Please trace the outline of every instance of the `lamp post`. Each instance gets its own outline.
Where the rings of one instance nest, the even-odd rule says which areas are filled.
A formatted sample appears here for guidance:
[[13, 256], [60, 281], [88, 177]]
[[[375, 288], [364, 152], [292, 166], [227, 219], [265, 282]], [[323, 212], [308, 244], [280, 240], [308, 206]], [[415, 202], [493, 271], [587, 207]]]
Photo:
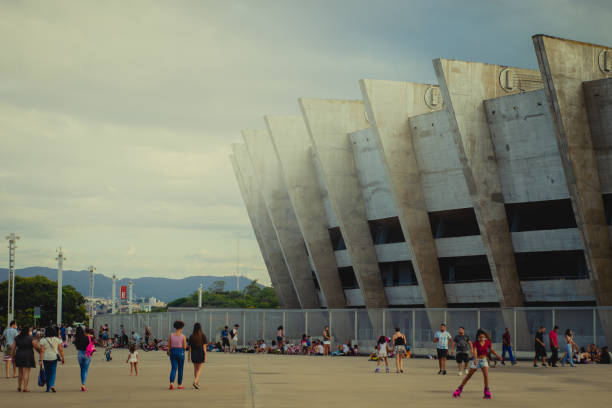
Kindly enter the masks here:
[[202, 296], [203, 286], [201, 282], [198, 289], [198, 308], [202, 308]]
[[63, 263], [66, 259], [63, 254], [61, 246], [58, 251], [58, 256], [55, 258], [58, 262], [57, 287], [58, 287], [57, 296], [57, 326], [61, 328], [62, 320], [62, 291], [63, 287], [62, 283], [63, 267]]
[[131, 314], [132, 314], [133, 310], [133, 281], [130, 280], [129, 282], [129, 286], [128, 313]]
[[94, 270], [96, 269], [94, 266], [90, 265], [88, 269], [89, 269], [90, 275], [90, 280], [89, 307], [89, 327], [93, 329], [94, 302], [93, 304], [94, 292]]
[[8, 288], [8, 294], [7, 317], [7, 327], [14, 318], [14, 298], [15, 276], [15, 257], [16, 241], [21, 238], [14, 233], [12, 233], [5, 238], [9, 241], [9, 265]]
[[112, 279], [112, 314], [115, 314], [116, 312], [116, 282], [117, 278], [115, 274], [113, 274]]

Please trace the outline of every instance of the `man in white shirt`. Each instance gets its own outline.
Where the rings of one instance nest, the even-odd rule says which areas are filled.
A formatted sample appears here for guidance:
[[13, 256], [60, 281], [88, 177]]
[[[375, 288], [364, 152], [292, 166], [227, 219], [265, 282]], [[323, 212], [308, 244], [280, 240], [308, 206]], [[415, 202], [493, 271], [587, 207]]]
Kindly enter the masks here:
[[6, 369], [6, 378], [9, 378], [9, 366], [12, 362], [13, 372], [13, 378], [17, 377], [16, 376], [15, 360], [11, 356], [11, 347], [16, 337], [19, 333], [16, 328], [16, 322], [11, 320], [9, 327], [6, 328], [2, 334], [4, 340], [5, 348], [4, 354], [4, 358]]
[[437, 354], [439, 366], [439, 370], [438, 374], [446, 375], [446, 360], [450, 341], [452, 340], [452, 335], [446, 330], [446, 326], [443, 322], [440, 327], [440, 330], [435, 333], [433, 342], [436, 343], [437, 350]]

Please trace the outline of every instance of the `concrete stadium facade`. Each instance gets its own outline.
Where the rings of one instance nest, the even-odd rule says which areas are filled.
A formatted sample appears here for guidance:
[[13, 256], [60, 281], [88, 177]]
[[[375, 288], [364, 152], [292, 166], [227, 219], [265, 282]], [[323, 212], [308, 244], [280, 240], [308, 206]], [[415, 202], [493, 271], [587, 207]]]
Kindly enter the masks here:
[[[585, 306], [612, 306], [612, 48], [539, 35], [532, 37], [540, 69], [534, 70], [438, 58], [432, 62], [439, 84], [373, 80], [359, 81], [363, 101], [324, 99], [298, 99], [302, 116], [266, 116], [261, 130], [244, 131], [246, 145], [234, 145], [233, 166], [265, 262], [283, 308], [308, 308], [464, 307]], [[612, 325], [612, 317], [601, 316], [607, 331]]]

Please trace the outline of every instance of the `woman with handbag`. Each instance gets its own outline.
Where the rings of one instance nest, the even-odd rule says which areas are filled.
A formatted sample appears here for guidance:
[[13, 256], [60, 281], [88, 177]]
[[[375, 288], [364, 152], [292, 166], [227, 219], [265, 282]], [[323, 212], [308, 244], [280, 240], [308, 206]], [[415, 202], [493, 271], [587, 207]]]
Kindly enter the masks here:
[[56, 392], [55, 387], [56, 370], [58, 361], [64, 364], [64, 354], [62, 342], [58, 335], [57, 330], [53, 327], [49, 327], [45, 329], [45, 337], [40, 342], [40, 353], [42, 362], [46, 376], [46, 392]]
[[81, 389], [83, 392], [87, 391], [86, 384], [89, 366], [91, 362], [92, 356], [94, 350], [92, 338], [89, 334], [86, 334], [82, 326], [77, 326], [74, 342], [75, 346], [78, 351], [78, 362], [80, 367]]
[[31, 368], [35, 368], [36, 364], [34, 354], [34, 350], [41, 352], [38, 344], [31, 334], [32, 328], [24, 327], [16, 338], [12, 345], [11, 355], [15, 362], [15, 364], [18, 369], [18, 386], [17, 390], [20, 392], [29, 392], [28, 386]]

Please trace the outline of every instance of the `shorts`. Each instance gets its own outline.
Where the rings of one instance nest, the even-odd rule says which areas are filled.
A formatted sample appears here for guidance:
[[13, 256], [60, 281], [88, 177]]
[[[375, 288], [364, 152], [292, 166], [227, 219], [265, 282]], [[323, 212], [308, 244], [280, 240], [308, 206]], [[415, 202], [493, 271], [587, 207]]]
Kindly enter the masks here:
[[224, 346], [228, 346], [230, 345], [229, 340], [229, 339], [225, 337], [223, 338], [222, 339], [222, 345]]
[[[4, 352], [3, 360], [6, 362], [8, 362], [12, 360], [12, 357], [10, 353], [8, 352]], [[12, 346], [6, 346], [10, 348]]]
[[283, 339], [283, 337], [279, 336], [277, 336], [277, 342], [281, 342]]
[[437, 357], [440, 358], [446, 358], [448, 350], [446, 349], [437, 349]]
[[456, 362], [459, 363], [468, 363], [469, 359], [469, 357], [468, 353], [464, 353], [462, 352], [456, 354]]
[[535, 358], [546, 358], [547, 354], [546, 355], [546, 350], [544, 347], [540, 346], [536, 346], [535, 351]]
[[489, 366], [486, 358], [479, 358], [471, 361], [469, 366], [471, 369], [475, 369], [487, 367]]
[[324, 343], [322, 344], [326, 345], [330, 345], [332, 343], [328, 340], [326, 340], [322, 342]]
[[406, 349], [405, 345], [399, 345], [395, 346], [395, 353], [398, 354], [405, 355], [406, 353]]
[[382, 350], [378, 351], [377, 356], [380, 358], [384, 358], [388, 357], [387, 350], [385, 349], [386, 350]]
[[237, 337], [232, 339], [231, 340], [232, 345], [237, 345], [238, 341], [238, 338]]

